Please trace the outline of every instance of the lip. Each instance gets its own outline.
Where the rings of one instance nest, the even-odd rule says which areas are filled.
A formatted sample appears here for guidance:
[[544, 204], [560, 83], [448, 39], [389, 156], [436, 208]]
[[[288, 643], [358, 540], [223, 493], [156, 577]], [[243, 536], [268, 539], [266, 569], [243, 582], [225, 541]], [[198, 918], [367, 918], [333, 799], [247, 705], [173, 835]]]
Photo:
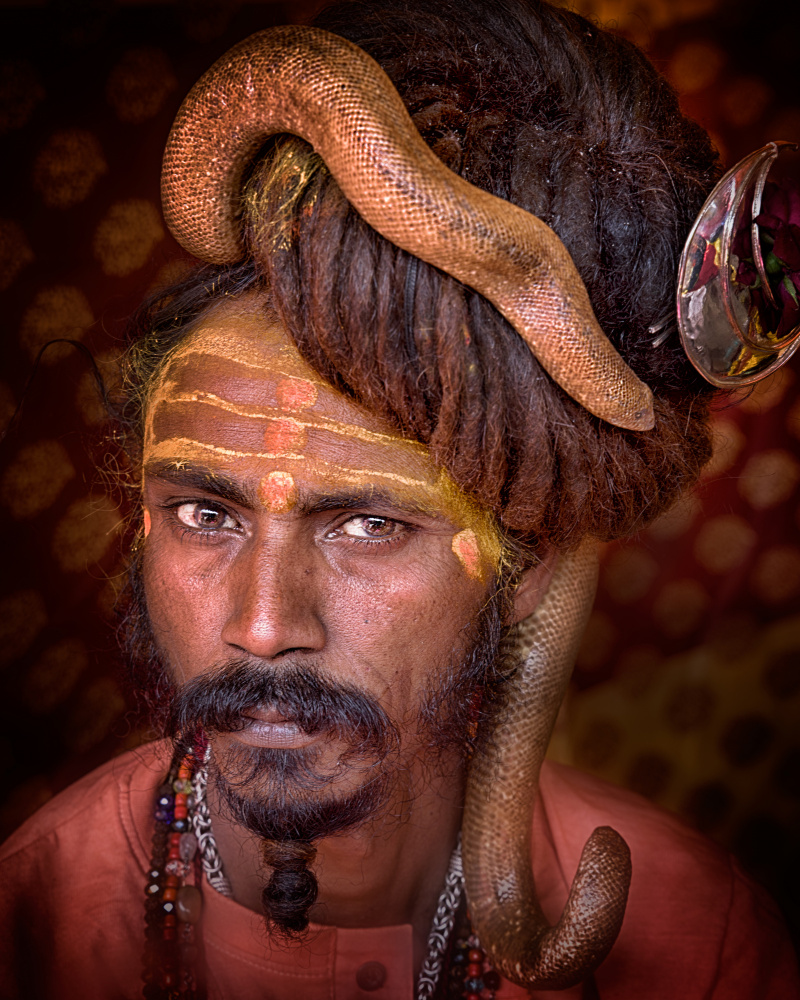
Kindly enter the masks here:
[[249, 709], [243, 714], [247, 725], [235, 731], [235, 738], [242, 743], [258, 747], [278, 749], [302, 749], [319, 739], [319, 734], [309, 734], [297, 723], [285, 717], [274, 707], [266, 710]]

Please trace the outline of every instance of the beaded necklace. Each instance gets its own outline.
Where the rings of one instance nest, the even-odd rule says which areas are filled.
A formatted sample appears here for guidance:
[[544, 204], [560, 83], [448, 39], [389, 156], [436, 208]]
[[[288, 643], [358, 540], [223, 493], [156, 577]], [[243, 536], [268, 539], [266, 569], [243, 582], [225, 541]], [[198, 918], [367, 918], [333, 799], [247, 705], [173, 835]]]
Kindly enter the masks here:
[[[202, 911], [201, 881], [204, 874], [210, 886], [224, 895], [233, 897], [213, 835], [205, 794], [207, 779], [205, 764], [206, 746], [198, 744], [194, 753], [174, 759], [164, 784], [157, 791], [151, 864], [145, 894], [146, 941], [143, 959], [144, 1000], [206, 1000], [201, 933], [198, 926]], [[470, 925], [463, 890], [463, 871], [459, 841], [452, 855], [427, 942], [427, 951], [418, 980], [415, 1000], [494, 1000], [501, 977], [490, 965]], [[449, 965], [449, 976], [442, 976], [444, 966]]]
[[145, 908], [146, 940], [143, 960], [144, 1000], [203, 1000], [206, 991], [202, 976], [202, 936], [197, 929], [202, 909], [202, 865], [196, 834], [190, 830], [190, 812], [194, 806], [191, 780], [193, 768], [192, 758], [174, 759], [166, 780], [157, 793], [151, 865], [148, 874]]

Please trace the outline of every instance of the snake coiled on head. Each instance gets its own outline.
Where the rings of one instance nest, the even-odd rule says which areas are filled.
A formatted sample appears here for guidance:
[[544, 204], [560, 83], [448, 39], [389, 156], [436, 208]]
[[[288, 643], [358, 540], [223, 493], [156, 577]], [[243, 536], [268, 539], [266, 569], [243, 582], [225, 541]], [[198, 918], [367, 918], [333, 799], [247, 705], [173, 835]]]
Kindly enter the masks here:
[[650, 430], [654, 423], [652, 393], [627, 366], [598, 326], [584, 285], [567, 250], [555, 233], [537, 217], [468, 183], [441, 163], [421, 138], [391, 80], [367, 53], [341, 37], [310, 27], [284, 26], [255, 34], [230, 50], [198, 81], [179, 110], [164, 154], [162, 197], [166, 222], [183, 247], [210, 263], [233, 263], [243, 256], [237, 208], [242, 174], [268, 136], [289, 131], [311, 142], [349, 200], [369, 224], [395, 245], [443, 270], [487, 297], [517, 330], [554, 380], [589, 411], [612, 424], [635, 430]]
[[[165, 218], [184, 248], [210, 263], [233, 263], [243, 256], [239, 216], [240, 184], [250, 161], [270, 135], [287, 131], [307, 139], [321, 156], [345, 195], [368, 223], [392, 243], [452, 275], [490, 299], [516, 329], [548, 372], [572, 397], [601, 419], [625, 428], [645, 431], [653, 426], [652, 393], [632, 373], [600, 329], [575, 265], [556, 234], [538, 218], [472, 185], [445, 167], [422, 141], [389, 78], [371, 57], [348, 41], [318, 29], [287, 26], [258, 33], [231, 49], [195, 85], [179, 111], [165, 151], [162, 190]], [[565, 988], [583, 979], [607, 955], [621, 926], [630, 878], [630, 857], [623, 839], [610, 828], [598, 828], [587, 843], [562, 919], [551, 929], [537, 901], [531, 871], [531, 821], [539, 771], [594, 593], [595, 557], [586, 547], [561, 557], [548, 591], [536, 612], [515, 632], [514, 651], [522, 663], [507, 684], [504, 704], [469, 772], [463, 835], [465, 880], [473, 924], [496, 967], [509, 979], [529, 988]]]

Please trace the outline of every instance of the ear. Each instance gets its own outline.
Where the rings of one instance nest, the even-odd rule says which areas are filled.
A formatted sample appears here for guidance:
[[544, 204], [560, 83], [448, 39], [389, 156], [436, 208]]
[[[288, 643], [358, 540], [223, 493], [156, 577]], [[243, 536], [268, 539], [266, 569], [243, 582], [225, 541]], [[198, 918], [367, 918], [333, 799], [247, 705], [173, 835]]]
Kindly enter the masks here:
[[530, 615], [536, 608], [546, 592], [551, 580], [558, 557], [557, 549], [550, 548], [541, 560], [523, 572], [521, 579], [514, 593], [513, 600], [513, 611], [511, 624], [516, 624]]

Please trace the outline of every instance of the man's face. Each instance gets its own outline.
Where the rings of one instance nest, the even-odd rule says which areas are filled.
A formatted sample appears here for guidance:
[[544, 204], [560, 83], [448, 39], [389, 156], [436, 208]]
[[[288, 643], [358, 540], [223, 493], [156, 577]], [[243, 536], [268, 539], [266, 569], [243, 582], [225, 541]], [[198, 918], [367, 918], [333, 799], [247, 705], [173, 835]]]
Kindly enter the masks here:
[[[407, 441], [322, 382], [302, 361], [283, 333], [248, 305], [214, 312], [171, 359], [149, 399], [144, 454], [144, 586], [154, 637], [177, 689], [184, 692], [224, 690], [228, 703], [227, 724], [208, 734], [220, 767], [224, 758], [272, 759], [286, 780], [333, 795], [349, 796], [370, 780], [369, 750], [378, 739], [365, 716], [376, 715], [389, 725], [407, 772], [426, 747], [426, 704], [476, 645], [475, 624], [487, 602], [500, 548], [487, 519], [465, 502], [431, 462], [423, 446]], [[303, 697], [319, 705], [331, 687], [328, 726], [324, 712], [303, 708]]]

